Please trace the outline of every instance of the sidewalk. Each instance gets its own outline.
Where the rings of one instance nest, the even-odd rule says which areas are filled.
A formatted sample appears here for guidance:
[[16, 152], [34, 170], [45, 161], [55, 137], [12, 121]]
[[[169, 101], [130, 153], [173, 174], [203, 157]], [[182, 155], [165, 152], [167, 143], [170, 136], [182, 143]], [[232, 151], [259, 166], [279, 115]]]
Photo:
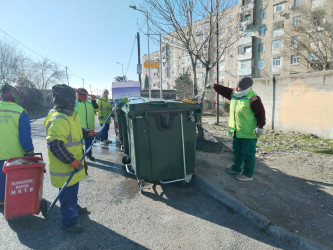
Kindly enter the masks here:
[[[220, 145], [216, 144], [215, 149], [211, 142], [209, 142], [205, 147], [210, 152], [215, 151], [215, 153], [204, 152], [197, 150], [196, 171], [196, 178], [194, 182], [194, 187], [226, 205], [235, 212], [243, 216], [266, 232], [273, 235], [282, 240], [290, 243], [291, 248], [312, 249], [329, 249], [333, 247], [333, 242], [331, 246], [325, 239], [321, 242], [307, 237], [306, 233], [296, 231], [292, 232], [289, 227], [288, 221], [292, 220], [286, 206], [290, 206], [288, 199], [295, 199], [294, 205], [303, 206], [301, 202], [295, 201], [301, 198], [296, 194], [289, 197], [284, 197], [285, 202], [281, 202], [278, 197], [282, 191], [276, 192], [279, 188], [275, 185], [284, 185], [291, 186], [290, 182], [295, 183], [295, 179], [289, 182], [276, 184], [272, 181], [265, 179], [267, 175], [267, 171], [272, 171], [268, 166], [264, 165], [261, 161], [257, 161], [255, 175], [253, 181], [245, 182], [241, 182], [237, 180], [231, 175], [225, 172], [225, 168], [230, 167], [233, 162], [233, 157], [231, 153], [222, 149]], [[295, 227], [309, 227], [305, 217]], [[270, 172], [269, 174], [273, 179], [275, 175]], [[295, 207], [296, 211], [303, 207]], [[272, 200], [278, 200], [270, 204]], [[289, 179], [286, 175], [284, 178]], [[309, 216], [312, 216], [313, 211]]]

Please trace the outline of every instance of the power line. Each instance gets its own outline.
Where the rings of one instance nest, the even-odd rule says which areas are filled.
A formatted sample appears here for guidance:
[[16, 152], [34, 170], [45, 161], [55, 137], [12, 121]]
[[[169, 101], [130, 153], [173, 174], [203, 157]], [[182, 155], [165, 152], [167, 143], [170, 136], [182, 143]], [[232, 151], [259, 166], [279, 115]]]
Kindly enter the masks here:
[[127, 66], [125, 75], [127, 75], [128, 68], [131, 60], [134, 48], [134, 47], [136, 43], [136, 35], [134, 38], [134, 42], [133, 43], [131, 52], [128, 64]]

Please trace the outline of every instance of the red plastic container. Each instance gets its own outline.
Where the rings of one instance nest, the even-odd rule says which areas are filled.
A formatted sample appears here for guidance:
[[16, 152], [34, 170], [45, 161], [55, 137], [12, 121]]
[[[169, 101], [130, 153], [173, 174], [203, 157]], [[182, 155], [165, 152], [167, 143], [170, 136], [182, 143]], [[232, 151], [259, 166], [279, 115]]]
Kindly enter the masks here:
[[[32, 214], [39, 214], [41, 209], [42, 201], [43, 184], [44, 174], [46, 171], [43, 163], [43, 159], [39, 157], [19, 157], [17, 158], [12, 158], [7, 160], [7, 164], [3, 167], [3, 171], [6, 175], [5, 199], [4, 210], [4, 215], [7, 220], [14, 217], [23, 215]], [[18, 159], [23, 159], [29, 161], [29, 163], [20, 165], [6, 165], [12, 163]]]

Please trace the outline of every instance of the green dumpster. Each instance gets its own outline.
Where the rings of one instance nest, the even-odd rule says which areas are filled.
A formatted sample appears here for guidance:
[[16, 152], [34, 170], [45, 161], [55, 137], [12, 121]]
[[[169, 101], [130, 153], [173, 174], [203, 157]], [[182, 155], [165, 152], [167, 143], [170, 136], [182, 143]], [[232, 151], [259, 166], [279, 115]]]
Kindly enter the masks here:
[[127, 102], [127, 98], [123, 98], [115, 100], [118, 106], [118, 107], [116, 111], [117, 115], [118, 129], [118, 136], [121, 148], [126, 153], [124, 154], [128, 154], [129, 151], [128, 146], [127, 126], [126, 122], [126, 118], [125, 114], [122, 110], [121, 107]]
[[141, 191], [145, 181], [167, 183], [178, 181], [182, 181], [189, 182], [194, 173], [195, 167], [196, 139], [196, 123], [201, 112], [200, 106], [196, 104], [190, 104], [173, 101], [139, 98], [129, 98], [127, 103], [121, 108], [126, 118], [129, 151], [128, 154], [131, 162], [130, 166], [126, 166], [128, 171], [132, 173], [138, 178]]

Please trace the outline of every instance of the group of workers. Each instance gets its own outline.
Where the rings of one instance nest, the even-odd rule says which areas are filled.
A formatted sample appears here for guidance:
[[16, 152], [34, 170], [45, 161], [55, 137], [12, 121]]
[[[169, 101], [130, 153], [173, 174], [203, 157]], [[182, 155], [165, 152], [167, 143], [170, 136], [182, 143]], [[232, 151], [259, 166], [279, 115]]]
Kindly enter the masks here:
[[[113, 108], [108, 99], [108, 90], [103, 90], [103, 95], [96, 103], [95, 96], [91, 95], [91, 103], [88, 99], [88, 91], [82, 88], [76, 89], [64, 85], [54, 85], [52, 89], [54, 108], [50, 110], [44, 122], [44, 126], [46, 130], [46, 136], [50, 177], [52, 185], [60, 190], [68, 179], [74, 168], [76, 172], [59, 198], [62, 218], [62, 228], [67, 231], [74, 232], [83, 232], [83, 226], [78, 223], [78, 215], [87, 213], [88, 209], [78, 205], [78, 197], [79, 183], [87, 173], [86, 161], [82, 160], [84, 154], [83, 141], [85, 145], [86, 155], [90, 161], [94, 161], [90, 147], [94, 137], [98, 136], [102, 144], [106, 145], [112, 142], [108, 138], [108, 132], [111, 119], [106, 121]], [[264, 107], [259, 96], [252, 90], [253, 80], [249, 77], [244, 77], [239, 79], [236, 89], [212, 83], [206, 87], [213, 88], [219, 94], [230, 100], [229, 132], [233, 137], [233, 148], [235, 157], [234, 164], [225, 171], [234, 175], [239, 181], [248, 181], [253, 179], [257, 138], [263, 133], [263, 127], [266, 121]], [[0, 205], [4, 205], [5, 183], [5, 174], [1, 171], [5, 161], [10, 158], [34, 155], [34, 148], [32, 144], [30, 122], [26, 111], [18, 105], [19, 92], [16, 88], [4, 82], [0, 89], [1, 98], [0, 107]], [[99, 132], [95, 131], [95, 113], [97, 113], [98, 121], [103, 130]]]
[[[53, 100], [54, 108], [50, 110], [44, 122], [44, 126], [46, 131], [46, 136], [49, 168], [51, 184], [60, 190], [66, 182], [75, 168], [75, 173], [59, 198], [62, 218], [62, 228], [67, 231], [74, 232], [78, 232], [83, 231], [83, 227], [78, 222], [78, 215], [83, 214], [88, 212], [87, 208], [82, 207], [78, 205], [78, 198], [79, 182], [84, 178], [87, 173], [87, 165], [85, 160], [81, 160], [84, 154], [83, 143], [85, 144], [86, 155], [89, 160], [95, 161], [90, 147], [94, 137], [98, 136], [102, 144], [107, 145], [111, 142], [108, 138], [109, 125], [112, 119], [106, 120], [113, 108], [108, 99], [108, 89], [103, 90], [103, 95], [96, 103], [95, 96], [91, 95], [91, 101], [88, 100], [88, 92], [83, 87], [76, 90], [64, 84], [59, 84], [52, 87]], [[26, 111], [18, 104], [19, 92], [15, 87], [3, 82], [0, 89], [1, 99], [0, 106], [0, 205], [4, 205], [6, 176], [2, 171], [5, 160], [15, 157], [34, 156], [34, 149], [31, 136], [31, 130], [30, 121]], [[100, 132], [95, 131], [95, 113], [97, 113], [99, 123], [102, 129]], [[106, 122], [105, 126], [102, 125]]]

